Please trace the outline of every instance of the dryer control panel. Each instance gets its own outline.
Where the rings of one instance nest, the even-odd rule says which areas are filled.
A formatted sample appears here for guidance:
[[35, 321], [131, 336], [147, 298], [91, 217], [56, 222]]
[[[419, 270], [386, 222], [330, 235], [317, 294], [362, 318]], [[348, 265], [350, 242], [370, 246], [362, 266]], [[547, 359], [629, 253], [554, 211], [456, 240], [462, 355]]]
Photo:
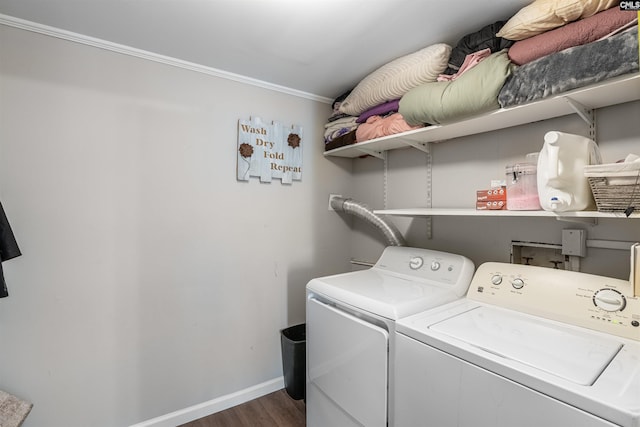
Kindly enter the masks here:
[[465, 295], [474, 272], [475, 266], [471, 260], [461, 255], [421, 248], [390, 246], [383, 251], [383, 253], [372, 269], [384, 271], [385, 274], [389, 274], [442, 287], [446, 287], [454, 292], [460, 297]]
[[467, 294], [469, 299], [523, 312], [553, 320], [584, 327], [640, 341], [640, 298], [633, 296], [633, 290], [629, 281], [583, 273], [517, 264], [488, 262], [479, 266], [473, 278]]

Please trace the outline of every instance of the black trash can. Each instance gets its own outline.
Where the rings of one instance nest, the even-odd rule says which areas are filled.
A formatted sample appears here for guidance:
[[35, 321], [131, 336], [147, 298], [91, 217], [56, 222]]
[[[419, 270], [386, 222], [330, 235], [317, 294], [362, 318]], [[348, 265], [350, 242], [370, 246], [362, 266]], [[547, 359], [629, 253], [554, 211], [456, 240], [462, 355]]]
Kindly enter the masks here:
[[282, 361], [285, 387], [288, 394], [292, 399], [299, 400], [305, 398], [306, 378], [306, 325], [305, 323], [293, 326], [281, 330]]

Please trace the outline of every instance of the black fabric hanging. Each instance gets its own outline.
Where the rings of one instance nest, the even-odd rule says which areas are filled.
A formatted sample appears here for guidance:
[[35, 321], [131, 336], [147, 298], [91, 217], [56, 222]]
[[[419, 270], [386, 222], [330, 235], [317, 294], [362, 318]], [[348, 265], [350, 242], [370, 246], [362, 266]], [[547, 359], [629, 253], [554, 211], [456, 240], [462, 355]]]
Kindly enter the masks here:
[[0, 298], [7, 297], [8, 293], [6, 283], [4, 277], [1, 263], [21, 255], [21, 253], [5, 213], [1, 203], [0, 204]]

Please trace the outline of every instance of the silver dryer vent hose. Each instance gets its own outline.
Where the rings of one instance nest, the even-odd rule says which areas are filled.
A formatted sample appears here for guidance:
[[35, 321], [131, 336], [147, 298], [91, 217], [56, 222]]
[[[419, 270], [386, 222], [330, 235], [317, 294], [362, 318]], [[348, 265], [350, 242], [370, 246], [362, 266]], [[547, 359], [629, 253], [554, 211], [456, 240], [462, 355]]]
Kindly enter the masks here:
[[334, 210], [347, 213], [364, 220], [378, 228], [384, 235], [390, 246], [406, 246], [406, 243], [402, 235], [395, 225], [387, 221], [383, 218], [377, 215], [364, 204], [350, 199], [339, 197], [331, 197], [330, 204]]

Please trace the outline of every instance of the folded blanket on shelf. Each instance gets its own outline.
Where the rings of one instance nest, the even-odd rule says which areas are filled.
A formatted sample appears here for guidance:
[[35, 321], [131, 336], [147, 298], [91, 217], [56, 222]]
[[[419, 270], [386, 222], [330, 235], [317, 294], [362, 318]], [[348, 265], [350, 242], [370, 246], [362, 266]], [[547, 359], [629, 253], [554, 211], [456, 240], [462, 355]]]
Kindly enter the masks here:
[[460, 68], [457, 73], [451, 75], [447, 74], [442, 74], [438, 76], [437, 81], [452, 81], [458, 78], [466, 72], [480, 63], [484, 59], [491, 55], [491, 50], [487, 48], [480, 51], [474, 52], [466, 56], [466, 57]]
[[359, 126], [356, 122], [357, 117], [351, 116], [341, 118], [334, 121], [328, 122], [325, 126], [325, 130], [324, 137], [326, 142], [330, 141], [336, 138], [354, 130]]
[[452, 49], [450, 57], [448, 61], [448, 66], [442, 74], [452, 75], [458, 73], [465, 60], [468, 55], [485, 49], [490, 49], [491, 53], [494, 53], [510, 47], [514, 42], [510, 40], [504, 39], [496, 36], [496, 34], [507, 21], [497, 21], [487, 25], [476, 31], [470, 33], [461, 38], [456, 45]]
[[325, 143], [325, 151], [357, 143], [356, 142], [356, 131], [354, 130]]
[[389, 101], [376, 106], [364, 112], [358, 116], [357, 122], [362, 123], [366, 122], [369, 117], [377, 115], [386, 115], [392, 112], [397, 112], [399, 107], [399, 99]]
[[453, 81], [427, 83], [413, 89], [401, 98], [399, 112], [409, 125], [449, 123], [482, 113], [498, 109], [497, 95], [514, 66], [508, 59], [506, 49], [491, 55]]
[[587, 44], [598, 40], [626, 28], [637, 22], [637, 15], [614, 7], [583, 19], [569, 23], [566, 25], [532, 37], [517, 42], [508, 50], [508, 55], [512, 62], [518, 65], [522, 65], [547, 55], [572, 47]]
[[368, 118], [366, 122], [360, 125], [356, 130], [356, 138], [357, 142], [361, 142], [373, 139], [396, 134], [423, 127], [422, 125], [416, 126], [408, 125], [400, 113], [394, 113], [384, 117], [380, 116], [372, 116]]
[[614, 77], [638, 71], [638, 28], [636, 26], [619, 34], [584, 45], [572, 47], [540, 58], [517, 68], [504, 84], [498, 96], [498, 101], [503, 108], [526, 103], [543, 98], [600, 82]]

